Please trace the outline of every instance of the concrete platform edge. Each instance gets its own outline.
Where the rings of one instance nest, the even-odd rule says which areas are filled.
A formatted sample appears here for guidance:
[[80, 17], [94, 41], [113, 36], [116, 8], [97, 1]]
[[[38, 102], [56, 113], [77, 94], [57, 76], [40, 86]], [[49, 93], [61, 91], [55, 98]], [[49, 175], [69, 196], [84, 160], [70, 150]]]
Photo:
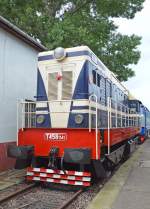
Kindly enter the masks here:
[[121, 166], [111, 179], [106, 183], [100, 192], [96, 195], [92, 201], [88, 206], [87, 209], [111, 209], [113, 204], [117, 197], [121, 189], [125, 183], [129, 174], [133, 167], [136, 162], [137, 162], [143, 151], [143, 146], [142, 144], [122, 166], [121, 164]]

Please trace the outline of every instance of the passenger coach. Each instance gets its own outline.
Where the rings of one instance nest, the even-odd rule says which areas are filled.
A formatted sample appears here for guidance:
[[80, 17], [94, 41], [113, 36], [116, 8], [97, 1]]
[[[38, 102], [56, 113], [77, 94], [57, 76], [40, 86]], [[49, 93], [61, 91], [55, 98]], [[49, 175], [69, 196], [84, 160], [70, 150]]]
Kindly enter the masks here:
[[140, 136], [141, 142], [142, 142], [150, 136], [150, 112], [142, 103], [140, 108], [141, 122], [141, 127]]

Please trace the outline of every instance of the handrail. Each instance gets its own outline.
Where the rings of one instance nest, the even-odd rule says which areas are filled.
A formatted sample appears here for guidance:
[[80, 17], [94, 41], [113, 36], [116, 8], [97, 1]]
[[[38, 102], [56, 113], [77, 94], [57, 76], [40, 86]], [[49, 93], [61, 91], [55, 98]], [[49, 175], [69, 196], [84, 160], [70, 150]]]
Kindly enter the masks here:
[[89, 98], [89, 132], [91, 132], [91, 106], [90, 104], [91, 100], [91, 96], [93, 95], [90, 95]]
[[[49, 111], [49, 104], [55, 102], [55, 101], [27, 101], [19, 100], [17, 106], [17, 119], [18, 117], [17, 124], [17, 130], [20, 128], [29, 128], [36, 127], [36, 115], [39, 114], [50, 114], [61, 113], [59, 114], [68, 113], [74, 113], [76, 112], [69, 109], [57, 109], [57, 111], [53, 110]], [[118, 109], [120, 106], [118, 102], [112, 100], [114, 99], [110, 98], [111, 100], [109, 103], [109, 116], [110, 118], [110, 115], [112, 120], [109, 121], [109, 125], [113, 128], [121, 127], [121, 123], [122, 123], [122, 127], [127, 127], [135, 125], [137, 125], [139, 118], [139, 116], [133, 112], [129, 112], [129, 108], [125, 106], [122, 110], [124, 112], [122, 112]], [[102, 110], [103, 111], [108, 111], [108, 103], [107, 101], [107, 106], [103, 105], [104, 104], [98, 103], [97, 95], [91, 95], [90, 94], [89, 99], [66, 100], [60, 100], [56, 102], [60, 102], [59, 103], [67, 102], [67, 103], [72, 101], [74, 106], [76, 106], [76, 102], [78, 102], [82, 101], [83, 103], [82, 104], [83, 108], [88, 105], [89, 110], [87, 110], [87, 113], [89, 113], [89, 124], [87, 128], [89, 129], [89, 132], [91, 132], [92, 126], [92, 115], [96, 113], [96, 121], [95, 128], [98, 129], [98, 111]], [[38, 108], [46, 108], [45, 110], [43, 109], [39, 110]], [[94, 106], [96, 109], [96, 111], [92, 109]], [[96, 99], [92, 100], [92, 98], [93, 97]], [[38, 113], [42, 111], [44, 113]], [[101, 128], [107, 128], [105, 126]], [[81, 106], [77, 103], [77, 105]]]
[[122, 117], [123, 119], [122, 112], [122, 106], [120, 104], [121, 114], [121, 128], [122, 126]]
[[91, 109], [90, 102], [92, 101], [92, 97], [95, 97], [96, 105], [96, 112], [95, 123], [95, 127], [96, 141], [96, 159], [98, 159], [98, 126], [97, 128], [98, 123], [97, 110], [97, 96], [94, 94], [93, 94], [89, 96], [89, 132], [91, 132]]
[[23, 110], [25, 107], [23, 105], [21, 109], [21, 114], [24, 115], [24, 117], [22, 121], [22, 126], [21, 127], [23, 131], [24, 123], [25, 115], [22, 113], [24, 113]]
[[17, 143], [16, 143], [18, 147], [18, 137], [19, 123], [19, 104], [17, 100], [17, 126], [16, 124], [17, 128], [16, 126], [17, 130], [16, 134], [17, 133], [16, 135], [18, 136], [16, 136], [17, 140]]
[[111, 102], [110, 97], [107, 97], [107, 107], [108, 121], [108, 148], [107, 155], [110, 155], [110, 134], [111, 122], [110, 124], [111, 117], [111, 112], [110, 111], [111, 107], [110, 109], [111, 105]]

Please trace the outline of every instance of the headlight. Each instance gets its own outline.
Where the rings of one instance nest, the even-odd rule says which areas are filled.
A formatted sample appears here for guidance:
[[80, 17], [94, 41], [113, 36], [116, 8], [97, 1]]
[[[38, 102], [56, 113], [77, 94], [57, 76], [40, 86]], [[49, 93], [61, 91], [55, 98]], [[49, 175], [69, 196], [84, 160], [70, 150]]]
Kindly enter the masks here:
[[75, 123], [77, 124], [81, 124], [82, 123], [84, 118], [83, 115], [79, 114], [77, 115], [75, 115]]
[[44, 115], [40, 115], [36, 117], [38, 118], [36, 119], [38, 124], [42, 124], [45, 120], [45, 119]]
[[54, 57], [56, 60], [60, 60], [60, 61], [64, 59], [66, 57], [66, 53], [64, 48], [60, 47], [59, 47], [55, 49], [54, 52]]

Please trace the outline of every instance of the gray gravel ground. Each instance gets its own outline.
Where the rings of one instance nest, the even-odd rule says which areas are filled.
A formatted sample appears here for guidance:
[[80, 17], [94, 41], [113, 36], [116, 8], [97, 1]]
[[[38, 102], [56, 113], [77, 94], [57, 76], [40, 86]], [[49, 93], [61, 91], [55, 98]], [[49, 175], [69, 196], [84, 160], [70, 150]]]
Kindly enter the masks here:
[[[70, 191], [70, 187], [66, 187], [66, 185], [57, 186], [57, 185], [49, 187], [48, 189], [48, 184], [46, 188], [40, 187], [33, 188], [29, 191], [27, 191], [24, 193], [4, 203], [0, 206], [0, 209], [56, 209], [58, 208], [65, 202], [70, 198], [71, 198], [75, 191], [71, 190]], [[92, 186], [88, 189], [87, 189], [81, 194], [78, 197], [72, 204], [67, 207], [67, 209], [82, 209], [86, 208], [88, 204], [102, 187], [102, 183], [99, 183]], [[9, 189], [3, 191], [3, 196], [7, 195], [13, 191], [20, 188], [25, 184], [20, 184], [22, 185], [18, 185], [8, 188]], [[0, 193], [1, 197], [2, 193]]]
[[103, 184], [104, 183], [100, 182], [99, 183], [94, 185], [85, 191], [79, 196], [77, 198], [74, 202], [73, 200], [73, 203], [66, 208], [68, 209], [86, 209], [88, 205], [90, 202], [100, 190], [103, 186]]
[[[33, 188], [29, 191], [26, 191], [26, 192], [12, 199], [5, 203], [1, 204], [0, 209], [41, 209], [56, 209], [64, 203], [67, 199], [71, 197], [74, 193], [73, 191], [70, 192], [68, 191], [52, 190], [48, 188], [36, 187], [37, 188]], [[6, 192], [5, 193], [6, 195]]]

